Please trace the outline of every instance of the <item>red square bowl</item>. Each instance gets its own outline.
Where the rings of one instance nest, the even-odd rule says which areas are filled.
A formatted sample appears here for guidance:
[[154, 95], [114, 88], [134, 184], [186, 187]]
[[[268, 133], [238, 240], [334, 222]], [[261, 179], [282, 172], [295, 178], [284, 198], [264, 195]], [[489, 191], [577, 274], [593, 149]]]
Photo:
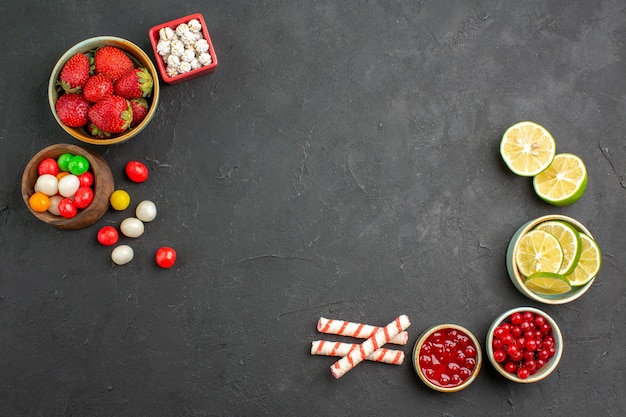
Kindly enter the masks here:
[[[149, 37], [155, 58], [162, 80], [166, 83], [171, 84], [175, 84], [195, 78], [213, 72], [217, 68], [218, 62], [216, 54], [208, 32], [204, 18], [201, 14], [196, 13], [155, 26], [149, 30]], [[187, 24], [193, 19], [197, 20], [201, 26], [201, 32], [203, 37], [208, 43], [208, 53], [211, 59], [209, 63], [188, 71], [171, 76], [168, 74], [167, 63], [159, 52], [160, 31], [164, 28], [170, 28], [175, 32], [178, 26], [184, 23]]]

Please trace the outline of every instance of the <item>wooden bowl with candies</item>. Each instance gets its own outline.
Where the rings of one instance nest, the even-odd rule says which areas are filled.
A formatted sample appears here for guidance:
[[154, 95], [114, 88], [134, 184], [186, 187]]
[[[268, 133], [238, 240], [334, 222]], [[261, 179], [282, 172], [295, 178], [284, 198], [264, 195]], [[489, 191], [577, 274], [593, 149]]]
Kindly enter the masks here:
[[556, 369], [560, 361], [563, 350], [563, 340], [561, 332], [556, 322], [546, 313], [538, 309], [530, 307], [518, 307], [505, 312], [494, 320], [488, 331], [486, 341], [487, 356], [495, 369], [506, 378], [512, 381], [520, 383], [532, 383], [544, 379]]
[[21, 188], [23, 199], [27, 207], [36, 218], [59, 229], [70, 230], [82, 229], [91, 225], [100, 219], [109, 208], [109, 198], [114, 189], [114, 179], [110, 168], [102, 157], [78, 146], [69, 144], [55, 144], [40, 151], [29, 161], [23, 172]]
[[456, 392], [466, 388], [476, 379], [482, 364], [482, 354], [479, 342], [475, 336], [464, 327], [454, 324], [441, 324], [430, 328], [423, 332], [415, 344], [412, 358], [414, 367], [419, 377], [428, 387], [441, 392]]

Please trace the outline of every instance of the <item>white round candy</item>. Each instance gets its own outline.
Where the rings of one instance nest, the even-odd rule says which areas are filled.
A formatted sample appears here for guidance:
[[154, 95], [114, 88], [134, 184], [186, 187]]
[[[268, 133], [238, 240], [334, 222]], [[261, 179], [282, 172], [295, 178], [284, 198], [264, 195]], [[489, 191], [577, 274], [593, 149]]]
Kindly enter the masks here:
[[54, 215], [59, 216], [60, 214], [59, 209], [58, 211], [58, 206], [63, 197], [62, 197], [58, 195], [53, 195], [55, 196], [50, 197], [50, 205], [47, 211]]
[[129, 217], [131, 218], [127, 218], [121, 222], [120, 227], [121, 232], [126, 236], [132, 238], [136, 238], [140, 236], [144, 233], [144, 225], [142, 221], [137, 218]]
[[123, 265], [129, 263], [133, 259], [134, 255], [134, 251], [130, 246], [126, 245], [120, 245], [113, 249], [111, 254], [111, 258], [114, 263], [118, 265]]
[[76, 175], [71, 174], [65, 176], [59, 180], [58, 185], [58, 191], [61, 196], [66, 197], [70, 197], [74, 195], [80, 186], [80, 181]]
[[157, 210], [156, 206], [153, 202], [148, 200], [143, 200], [145, 201], [140, 202], [136, 209], [136, 217], [143, 222], [150, 222], [155, 219], [157, 214]]
[[40, 192], [48, 196], [54, 196], [58, 191], [58, 182], [57, 178], [53, 175], [49, 174], [44, 174], [39, 176], [35, 184], [34, 188], [35, 192]]

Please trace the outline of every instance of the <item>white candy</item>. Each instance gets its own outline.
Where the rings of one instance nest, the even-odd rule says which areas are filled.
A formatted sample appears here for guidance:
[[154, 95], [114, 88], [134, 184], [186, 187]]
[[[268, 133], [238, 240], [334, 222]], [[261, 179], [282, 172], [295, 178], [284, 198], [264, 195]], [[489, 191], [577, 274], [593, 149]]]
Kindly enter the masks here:
[[200, 68], [202, 66], [199, 61], [195, 58], [190, 62], [191, 68], [193, 70]]
[[157, 44], [157, 53], [162, 56], [164, 57], [170, 54], [171, 46], [171, 41], [167, 40], [160, 40]]
[[121, 232], [126, 236], [132, 238], [136, 238], [140, 236], [144, 233], [144, 225], [142, 221], [137, 218], [129, 217], [131, 218], [127, 218], [121, 222], [120, 227]]
[[194, 48], [197, 53], [200, 54], [204, 53], [209, 51], [209, 45], [207, 40], [205, 39], [198, 39], [194, 44]]
[[175, 56], [180, 57], [183, 53], [185, 49], [185, 44], [180, 40], [176, 39], [171, 42], [170, 49], [170, 53]]
[[136, 217], [143, 222], [150, 222], [155, 219], [157, 214], [157, 210], [156, 206], [153, 202], [148, 200], [143, 200], [145, 201], [140, 202], [136, 209]]
[[188, 62], [181, 62], [178, 68], [179, 73], [185, 73], [190, 71], [191, 69], [191, 64]]
[[196, 33], [201, 31], [202, 27], [200, 22], [196, 19], [191, 19], [187, 24], [190, 31]]
[[63, 197], [62, 197], [58, 195], [53, 195], [55, 196], [50, 197], [50, 205], [47, 211], [54, 215], [59, 216], [60, 214], [59, 209], [58, 211], [58, 206]]
[[34, 189], [35, 192], [40, 192], [48, 196], [54, 196], [58, 191], [58, 185], [59, 181], [54, 175], [48, 174], [44, 174], [39, 176], [35, 184]]
[[167, 59], [167, 66], [170, 67], [177, 68], [180, 64], [180, 59], [178, 56], [174, 55], [169, 55]]
[[181, 60], [184, 62], [188, 62], [191, 63], [195, 58], [196, 60], [196, 55], [194, 50], [190, 48], [186, 48], [181, 56]]
[[160, 28], [159, 33], [160, 39], [167, 40], [172, 40], [176, 35], [174, 30], [168, 27], [165, 27], [161, 29]]
[[66, 197], [70, 197], [74, 195], [80, 186], [80, 181], [76, 175], [70, 174], [63, 177], [58, 183], [58, 191], [61, 196]]
[[123, 265], [129, 263], [133, 259], [134, 255], [134, 251], [130, 246], [126, 245], [120, 245], [113, 249], [111, 254], [111, 258], [114, 263], [118, 265]]
[[212, 63], [212, 58], [210, 54], [208, 53], [203, 53], [198, 56], [198, 61], [203, 65], [208, 65]]
[[187, 23], [182, 23], [177, 26], [175, 31], [177, 36], [182, 37], [185, 33], [190, 32], [190, 29]]
[[179, 74], [178, 69], [178, 67], [168, 66], [167, 65], [166, 71], [169, 77], [173, 77]]

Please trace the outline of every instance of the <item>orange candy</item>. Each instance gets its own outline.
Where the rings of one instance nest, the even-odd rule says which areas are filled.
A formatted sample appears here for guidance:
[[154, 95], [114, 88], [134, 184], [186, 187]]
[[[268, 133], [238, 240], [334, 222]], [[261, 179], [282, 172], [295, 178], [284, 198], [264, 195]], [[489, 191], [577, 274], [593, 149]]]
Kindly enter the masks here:
[[40, 192], [35, 192], [29, 199], [29, 204], [32, 209], [37, 212], [43, 212], [47, 211], [50, 205], [50, 198], [46, 195]]
[[64, 177], [70, 174], [70, 172], [66, 171], [60, 171], [56, 176], [58, 180], [60, 180]]

